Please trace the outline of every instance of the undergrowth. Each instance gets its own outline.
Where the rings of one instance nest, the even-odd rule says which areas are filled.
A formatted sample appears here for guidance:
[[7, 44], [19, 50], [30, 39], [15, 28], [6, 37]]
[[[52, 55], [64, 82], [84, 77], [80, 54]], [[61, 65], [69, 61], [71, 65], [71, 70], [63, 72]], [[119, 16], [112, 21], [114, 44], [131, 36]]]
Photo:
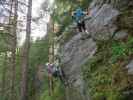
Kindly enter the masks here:
[[97, 41], [98, 49], [96, 53], [93, 58], [88, 61], [83, 67], [83, 72], [84, 80], [85, 80], [88, 87], [88, 90], [91, 96], [92, 100], [127, 100], [126, 97], [127, 96], [123, 94], [124, 90], [130, 86], [128, 85], [130, 85], [128, 76], [127, 71], [125, 68], [125, 67], [129, 62], [130, 61], [133, 54], [133, 39], [130, 35], [126, 40], [122, 41], [111, 40], [105, 41]]

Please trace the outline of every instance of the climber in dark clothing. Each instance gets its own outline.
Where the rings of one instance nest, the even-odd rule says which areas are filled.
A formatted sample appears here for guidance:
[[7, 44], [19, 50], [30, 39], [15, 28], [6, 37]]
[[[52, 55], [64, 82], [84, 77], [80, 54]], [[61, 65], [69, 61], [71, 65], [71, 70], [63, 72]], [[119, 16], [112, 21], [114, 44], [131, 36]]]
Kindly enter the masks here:
[[72, 13], [72, 19], [74, 19], [74, 20], [77, 24], [77, 25], [79, 32], [83, 32], [84, 31], [85, 32], [86, 30], [85, 25], [85, 20], [84, 22], [83, 17], [88, 13], [84, 12], [80, 7], [78, 8], [73, 12]]
[[84, 33], [86, 29], [85, 26], [85, 22], [83, 21], [80, 23], [79, 21], [77, 24], [79, 32], [82, 32], [83, 29]]
[[55, 67], [54, 71], [53, 76], [60, 79], [62, 83], [66, 84], [65, 83], [65, 81], [66, 77], [64, 71], [60, 68], [62, 67], [56, 66]]
[[59, 78], [63, 84], [67, 83], [65, 81], [65, 76], [64, 71], [60, 68], [62, 67], [59, 67], [53, 64], [46, 64], [48, 73], [50, 77], [51, 76], [52, 78], [52, 76], [56, 78]]

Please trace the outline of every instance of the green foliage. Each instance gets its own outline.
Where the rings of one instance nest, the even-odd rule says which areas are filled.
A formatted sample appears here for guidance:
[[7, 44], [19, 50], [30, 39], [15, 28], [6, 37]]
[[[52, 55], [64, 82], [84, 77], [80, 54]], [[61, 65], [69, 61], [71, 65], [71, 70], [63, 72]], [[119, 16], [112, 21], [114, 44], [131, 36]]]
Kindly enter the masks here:
[[117, 41], [113, 40], [105, 41], [97, 41], [98, 49], [94, 57], [87, 62], [86, 63], [83, 67], [83, 73], [84, 79], [86, 82], [88, 86], [88, 90], [93, 100], [104, 100], [102, 99], [111, 100], [126, 100], [124, 99], [124, 95], [121, 93], [123, 92], [122, 90], [130, 85], [127, 80], [128, 80], [127, 77], [128, 79], [126, 72], [122, 66], [126, 64], [128, 61], [128, 60], [133, 53], [132, 42], [133, 44], [133, 39], [130, 35], [127, 40], [123, 41]]
[[[29, 59], [30, 60], [29, 65], [29, 75], [28, 73], [29, 77], [29, 98], [32, 99], [33, 99], [35, 95], [40, 95], [36, 92], [40, 90], [36, 88], [38, 87], [35, 85], [35, 84], [37, 80], [36, 80], [38, 68], [38, 66], [43, 65], [45, 65], [46, 62], [48, 62], [48, 56], [49, 52], [48, 54], [49, 50], [48, 52], [49, 48], [49, 42], [47, 37], [41, 40], [38, 40], [35, 42], [31, 44]], [[41, 85], [40, 87], [42, 87]], [[39, 85], [39, 82], [38, 83]]]
[[48, 54], [49, 42], [47, 38], [43, 40], [37, 40], [35, 43], [31, 44], [30, 53], [30, 60], [31, 66], [35, 66], [41, 64], [46, 64], [44, 63], [48, 62]]
[[[123, 11], [122, 12], [119, 17], [118, 21], [118, 25], [120, 29], [126, 29], [131, 31], [132, 33], [133, 25], [132, 27], [133, 22], [132, 18], [133, 14], [132, 10], [133, 8], [131, 7], [132, 8], [128, 7], [130, 8], [126, 9]], [[127, 7], [129, 6], [124, 6]], [[123, 8], [123, 7], [122, 6], [122, 8]]]
[[8, 50], [8, 47], [7, 40], [10, 41], [8, 40], [9, 36], [5, 33], [0, 33], [0, 45], [1, 49], [0, 47], [0, 52], [3, 52]]
[[125, 57], [125, 58], [132, 54], [133, 54], [133, 50], [132, 46], [133, 42], [133, 39], [130, 35], [127, 40], [125, 41], [127, 42], [121, 42], [123, 41], [118, 42], [120, 41], [116, 42], [113, 42], [112, 45], [112, 61], [114, 62], [118, 60], [120, 58]]
[[93, 1], [91, 0], [82, 0], [81, 5], [81, 6], [83, 9], [87, 9], [89, 6], [89, 4]]
[[108, 99], [106, 100], [123, 100], [125, 98], [121, 95], [123, 94], [119, 94], [121, 93], [117, 91], [113, 91], [108, 94], [106, 95], [108, 95]]
[[71, 32], [64, 32], [63, 36], [62, 34], [62, 39], [61, 44], [64, 44], [70, 40], [75, 34]]
[[127, 48], [125, 44], [123, 43], [114, 43], [112, 46], [112, 60], [115, 61], [119, 58], [123, 56], [126, 56], [126, 50]]
[[60, 81], [56, 81], [55, 79], [54, 84], [54, 88], [53, 95], [51, 96], [49, 96], [49, 91], [48, 87], [44, 88], [46, 89], [41, 95], [40, 100], [64, 100], [65, 99], [65, 95], [64, 92], [65, 94], [64, 87], [61, 82], [60, 84]]
[[85, 10], [89, 8], [88, 7], [90, 3], [92, 0], [81, 0], [80, 2], [77, 0], [56, 0], [55, 3], [57, 6], [56, 10], [55, 8], [53, 15], [52, 13], [52, 18], [54, 22], [58, 23], [60, 26], [60, 31], [56, 34], [61, 35], [70, 24], [72, 24], [72, 20], [71, 15], [72, 11], [74, 11], [78, 6], [79, 8], [79, 6]]
[[37, 95], [38, 100], [63, 100], [64, 98], [64, 90], [63, 90], [64, 88], [60, 82], [61, 81], [54, 80], [54, 91], [53, 96], [49, 96], [49, 93], [48, 78], [46, 74], [48, 73], [44, 73], [44, 79], [39, 81], [38, 81], [38, 85], [40, 81], [40, 84], [38, 89], [34, 84], [37, 80], [35, 80], [37, 74], [38, 66], [40, 65], [44, 66], [44, 68], [45, 70], [45, 63], [48, 62], [49, 46], [49, 41], [47, 35], [46, 38], [42, 40], [38, 40], [34, 43], [32, 43], [30, 51], [30, 60], [29, 75], [29, 93], [30, 99], [33, 99], [35, 94], [36, 95]]

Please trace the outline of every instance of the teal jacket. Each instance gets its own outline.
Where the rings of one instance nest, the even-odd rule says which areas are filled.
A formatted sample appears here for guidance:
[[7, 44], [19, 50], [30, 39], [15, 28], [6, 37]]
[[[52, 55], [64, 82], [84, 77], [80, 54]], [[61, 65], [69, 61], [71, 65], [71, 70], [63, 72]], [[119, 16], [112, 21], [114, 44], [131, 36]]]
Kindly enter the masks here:
[[77, 9], [76, 10], [73, 14], [73, 16], [72, 16], [74, 20], [75, 20], [78, 24], [85, 15], [84, 12], [81, 8], [79, 8]]

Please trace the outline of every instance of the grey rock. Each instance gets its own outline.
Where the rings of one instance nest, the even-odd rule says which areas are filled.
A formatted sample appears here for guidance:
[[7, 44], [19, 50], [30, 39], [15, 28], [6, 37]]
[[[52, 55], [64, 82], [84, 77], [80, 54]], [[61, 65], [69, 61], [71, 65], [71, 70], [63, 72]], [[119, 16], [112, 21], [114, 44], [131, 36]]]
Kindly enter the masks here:
[[[91, 100], [87, 96], [89, 95], [84, 92], [86, 92], [86, 88], [82, 75], [82, 70], [81, 66], [87, 61], [91, 58], [92, 58], [95, 53], [97, 49], [97, 47], [95, 41], [92, 39], [99, 40], [107, 40], [111, 38], [116, 32], [114, 39], [122, 39], [128, 35], [128, 33], [124, 30], [122, 30], [116, 33], [117, 29], [118, 31], [118, 27], [116, 21], [118, 17], [120, 14], [119, 9], [120, 11], [121, 7], [125, 9], [125, 8], [130, 0], [121, 0], [117, 1], [117, 4], [115, 1], [105, 0], [93, 0], [89, 8], [91, 9], [90, 14], [89, 16], [86, 16], [84, 20], [85, 20], [86, 28], [88, 32], [86, 33], [79, 33], [74, 36], [65, 44], [62, 47], [61, 53], [62, 57], [61, 61], [63, 64], [64, 65], [63, 70], [64, 70], [68, 80], [72, 87], [70, 90], [69, 88], [69, 99], [67, 100]], [[126, 68], [128, 69], [128, 73], [133, 75], [133, 59], [127, 66]], [[75, 25], [70, 25], [68, 29], [74, 28], [77, 26]], [[88, 38], [87, 36], [92, 36]], [[81, 39], [84, 37], [85, 37], [85, 39]], [[119, 7], [119, 8], [116, 7], [120, 6]], [[120, 4], [118, 3], [121, 2]]]
[[94, 1], [90, 4], [90, 8], [94, 8], [97, 7], [102, 8], [100, 7], [104, 4], [109, 4], [113, 6], [115, 8], [119, 9], [119, 10], [128, 8], [129, 6], [133, 5], [133, 4], [132, 0], [92, 0]]
[[128, 74], [133, 75], [133, 59], [126, 67], [128, 70]]
[[120, 31], [116, 33], [115, 34], [114, 39], [117, 39], [115, 40], [126, 38], [124, 37], [128, 36], [128, 32], [125, 30], [121, 30], [123, 31]]
[[[70, 82], [75, 89], [76, 87], [76, 89], [80, 94], [82, 98], [82, 99], [79, 100], [89, 100], [89, 98], [87, 99], [83, 99], [88, 97], [86, 97], [85, 93], [84, 95], [85, 87], [84, 82], [82, 76], [82, 67], [81, 69], [82, 64], [83, 64], [94, 55], [97, 49], [96, 43], [92, 40], [94, 39], [88, 38], [84, 40], [82, 40], [82, 34], [78, 34], [76, 35], [68, 42], [63, 46], [62, 55], [63, 53], [62, 62], [64, 65], [63, 70], [64, 70], [69, 82]], [[74, 98], [73, 100], [75, 100]]]
[[89, 16], [90, 15], [91, 17], [95, 17], [98, 11], [99, 11], [99, 7], [97, 6], [93, 7], [95, 8], [91, 8]]
[[101, 40], [106, 40], [110, 38], [117, 29], [117, 25], [116, 27], [115, 22], [119, 14], [119, 11], [115, 9], [110, 5], [106, 4], [104, 4], [101, 9], [98, 10], [100, 11], [96, 11], [96, 14], [93, 14], [91, 20], [88, 20], [86, 23], [86, 27], [88, 31], [88, 33], [89, 31], [91, 35], [94, 39]]

